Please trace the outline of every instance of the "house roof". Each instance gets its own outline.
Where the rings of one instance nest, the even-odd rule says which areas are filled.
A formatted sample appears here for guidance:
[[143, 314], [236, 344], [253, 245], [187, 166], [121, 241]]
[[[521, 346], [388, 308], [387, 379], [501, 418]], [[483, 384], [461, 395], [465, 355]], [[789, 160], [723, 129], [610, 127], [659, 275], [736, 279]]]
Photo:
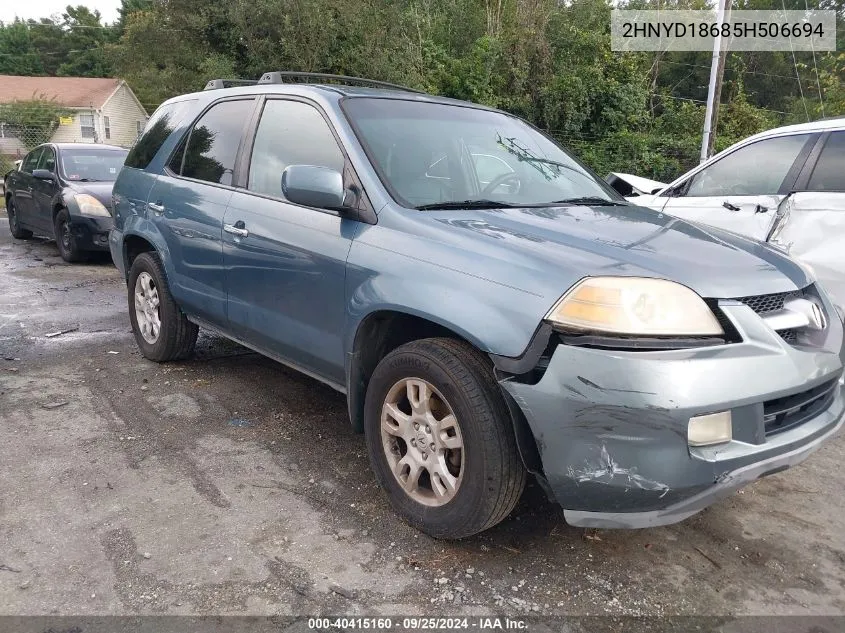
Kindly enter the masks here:
[[41, 98], [54, 99], [60, 105], [67, 107], [90, 108], [100, 108], [119, 87], [121, 80], [114, 78], [50, 77], [39, 77], [0, 75], [0, 104]]

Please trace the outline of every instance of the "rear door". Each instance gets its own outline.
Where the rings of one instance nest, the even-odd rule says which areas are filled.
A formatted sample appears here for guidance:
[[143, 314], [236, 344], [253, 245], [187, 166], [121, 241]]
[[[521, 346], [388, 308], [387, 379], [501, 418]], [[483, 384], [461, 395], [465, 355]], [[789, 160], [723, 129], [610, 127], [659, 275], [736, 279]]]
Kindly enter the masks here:
[[778, 204], [790, 190], [818, 135], [796, 134], [765, 139], [742, 146], [695, 171], [686, 179], [674, 185], [665, 199], [663, 211], [681, 218], [726, 229], [764, 241], [772, 225]]
[[816, 160], [809, 163], [796, 186], [800, 190], [792, 196], [788, 202], [783, 224], [772, 241], [788, 251], [793, 256], [811, 266], [818, 280], [828, 291], [839, 305], [845, 306], [845, 131], [836, 131], [828, 135]]
[[221, 100], [210, 105], [199, 117], [171, 155], [164, 170], [152, 186], [147, 203], [148, 215], [166, 241], [174, 274], [169, 281], [174, 296], [185, 311], [218, 326], [226, 325], [226, 294], [221, 237], [224, 213], [234, 190], [234, 175], [239, 149], [249, 120], [255, 106], [255, 97], [248, 96]]

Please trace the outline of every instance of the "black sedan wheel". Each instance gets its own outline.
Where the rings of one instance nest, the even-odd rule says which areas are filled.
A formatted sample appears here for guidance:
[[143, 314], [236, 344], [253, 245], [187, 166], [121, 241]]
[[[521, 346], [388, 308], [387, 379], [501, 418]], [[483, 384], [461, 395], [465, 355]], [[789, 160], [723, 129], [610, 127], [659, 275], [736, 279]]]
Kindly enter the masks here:
[[19, 222], [17, 212], [13, 198], [9, 197], [7, 200], [7, 214], [11, 233], [14, 238], [19, 239], [27, 239], [32, 237], [32, 232], [26, 229], [21, 228]]
[[71, 230], [70, 219], [67, 209], [61, 209], [57, 215], [54, 223], [55, 235], [55, 239], [62, 257], [67, 262], [71, 263], [83, 261], [85, 258], [85, 252], [80, 250], [77, 245], [75, 238]]

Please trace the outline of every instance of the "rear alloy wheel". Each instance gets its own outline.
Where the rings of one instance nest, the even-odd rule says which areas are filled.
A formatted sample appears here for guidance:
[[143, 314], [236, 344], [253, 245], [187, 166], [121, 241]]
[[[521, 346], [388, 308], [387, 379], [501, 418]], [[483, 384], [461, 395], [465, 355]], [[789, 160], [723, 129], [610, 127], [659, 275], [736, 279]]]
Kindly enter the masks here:
[[20, 226], [16, 208], [13, 198], [9, 197], [7, 200], [7, 214], [11, 233], [14, 238], [19, 239], [28, 239], [32, 237], [32, 232], [22, 228]]
[[412, 525], [436, 538], [463, 538], [490, 528], [504, 519], [515, 506], [524, 487], [526, 474], [518, 452], [510, 415], [502, 393], [492, 373], [489, 358], [465, 342], [446, 338], [431, 338], [408, 343], [391, 352], [378, 364], [368, 384], [365, 405], [364, 428], [371, 465], [393, 508]]
[[76, 243], [76, 239], [72, 232], [69, 213], [66, 209], [61, 209], [57, 214], [54, 222], [55, 238], [60, 254], [64, 261], [71, 263], [79, 262], [85, 260], [85, 252], [79, 249]]
[[160, 305], [159, 293], [154, 281], [148, 272], [141, 272], [136, 279], [134, 294], [135, 313], [139, 331], [146, 342], [152, 345], [156, 343], [161, 332]]
[[147, 252], [137, 256], [131, 264], [128, 282], [128, 304], [131, 324], [139, 349], [145, 357], [153, 361], [162, 362], [185, 358], [192, 353], [198, 336], [198, 327], [189, 321], [171, 295], [161, 263], [155, 253]]

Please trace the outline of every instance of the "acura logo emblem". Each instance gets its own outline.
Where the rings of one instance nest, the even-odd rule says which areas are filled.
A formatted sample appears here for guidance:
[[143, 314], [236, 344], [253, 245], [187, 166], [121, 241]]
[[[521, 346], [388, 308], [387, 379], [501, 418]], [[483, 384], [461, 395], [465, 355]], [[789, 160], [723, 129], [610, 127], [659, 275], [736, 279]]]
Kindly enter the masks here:
[[824, 330], [826, 326], [826, 320], [824, 314], [819, 306], [815, 302], [810, 302], [811, 306], [810, 310], [810, 314], [807, 315], [810, 321], [810, 327], [819, 330]]
[[813, 301], [801, 298], [788, 300], [784, 305], [785, 310], [803, 315], [808, 321], [806, 327], [810, 329], [820, 330], [824, 330], [828, 324], [824, 313], [821, 307]]

